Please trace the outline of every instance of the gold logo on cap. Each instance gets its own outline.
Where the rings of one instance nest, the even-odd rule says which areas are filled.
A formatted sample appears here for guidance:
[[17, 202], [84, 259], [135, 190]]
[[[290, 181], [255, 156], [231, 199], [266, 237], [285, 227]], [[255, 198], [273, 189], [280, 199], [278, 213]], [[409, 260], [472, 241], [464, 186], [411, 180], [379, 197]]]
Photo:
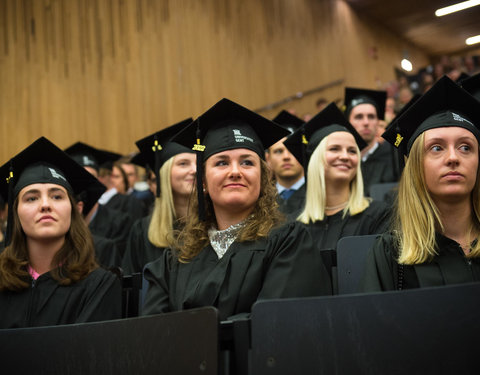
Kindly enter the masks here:
[[302, 138], [302, 143], [307, 145], [308, 143], [308, 141], [305, 135], [303, 133]]
[[162, 150], [162, 146], [159, 144], [158, 140], [155, 140], [154, 142], [154, 146], [152, 147], [152, 151], [154, 152], [158, 150], [158, 151]]
[[400, 144], [403, 141], [403, 137], [398, 133], [397, 132], [396, 140], [394, 144], [396, 148], [397, 147], [398, 148]]

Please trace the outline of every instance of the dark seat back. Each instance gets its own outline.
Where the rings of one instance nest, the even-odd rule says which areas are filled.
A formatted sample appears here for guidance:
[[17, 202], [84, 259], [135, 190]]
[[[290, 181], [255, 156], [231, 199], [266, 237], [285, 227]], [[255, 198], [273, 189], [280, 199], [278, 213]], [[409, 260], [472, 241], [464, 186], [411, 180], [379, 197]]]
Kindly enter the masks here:
[[108, 375], [147, 374], [218, 374], [218, 315], [216, 309], [209, 307], [180, 312], [144, 317], [94, 323], [78, 324], [48, 327], [0, 330], [0, 361], [3, 374], [73, 375], [96, 374]]
[[358, 290], [358, 286], [365, 269], [365, 264], [367, 253], [379, 235], [366, 235], [362, 236], [349, 236], [341, 238], [337, 244], [337, 263], [338, 285], [338, 294], [356, 293]]
[[369, 189], [370, 193], [370, 197], [374, 200], [383, 201], [388, 203], [392, 203], [394, 199], [395, 194], [395, 190], [398, 185], [398, 182], [393, 182], [389, 183], [372, 184]]
[[402, 291], [297, 299], [275, 300], [258, 302], [253, 306], [251, 320], [251, 373], [267, 375], [314, 374], [418, 374], [427, 375], [478, 374], [478, 362], [469, 349], [477, 347], [480, 328], [478, 321], [478, 311], [480, 307], [480, 283]]

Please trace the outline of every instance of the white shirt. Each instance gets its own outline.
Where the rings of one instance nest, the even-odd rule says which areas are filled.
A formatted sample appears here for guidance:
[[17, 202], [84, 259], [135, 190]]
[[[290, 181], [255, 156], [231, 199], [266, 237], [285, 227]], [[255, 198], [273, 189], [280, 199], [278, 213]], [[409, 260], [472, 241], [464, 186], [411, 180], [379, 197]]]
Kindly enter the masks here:
[[107, 204], [112, 197], [118, 193], [117, 189], [115, 188], [113, 188], [103, 193], [99, 200], [98, 199], [99, 204], [103, 205]]
[[287, 188], [281, 185], [277, 182], [276, 181], [276, 186], [278, 193], [279, 194], [280, 194], [285, 190], [287, 189], [292, 190], [298, 190], [305, 182], [305, 178], [303, 175], [302, 178], [299, 180], [289, 188]]
[[362, 162], [365, 162], [368, 158], [368, 157], [374, 153], [379, 146], [379, 144], [377, 141], [362, 157]]

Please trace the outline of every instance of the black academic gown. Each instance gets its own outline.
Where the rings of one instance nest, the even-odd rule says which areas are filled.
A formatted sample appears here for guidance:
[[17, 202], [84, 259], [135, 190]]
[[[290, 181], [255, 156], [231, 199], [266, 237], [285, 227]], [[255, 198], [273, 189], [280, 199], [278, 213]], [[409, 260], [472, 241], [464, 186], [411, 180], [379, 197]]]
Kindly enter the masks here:
[[147, 214], [151, 213], [155, 200], [155, 195], [149, 190], [142, 191], [136, 190], [134, 189], [129, 195], [139, 200], [144, 204]]
[[125, 275], [139, 272], [143, 272], [143, 269], [146, 264], [161, 257], [165, 248], [157, 247], [150, 242], [148, 238], [148, 229], [150, 224], [151, 216], [149, 216], [136, 221], [131, 229], [127, 243], [126, 251], [122, 263], [122, 268]]
[[117, 210], [129, 215], [133, 222], [136, 220], [146, 216], [149, 210], [142, 201], [138, 199], [133, 196], [124, 194], [117, 193], [109, 199], [110, 200], [104, 205], [111, 209]]
[[97, 235], [114, 240], [121, 257], [123, 257], [126, 247], [126, 243], [133, 221], [131, 217], [124, 213], [110, 208], [103, 205], [99, 205], [96, 213], [93, 219], [88, 226], [93, 235]]
[[306, 225], [305, 224], [314, 240], [315, 245], [318, 250], [332, 249], [336, 249], [337, 243], [340, 238], [348, 236], [354, 236], [375, 234], [382, 233], [388, 229], [390, 222], [391, 209], [384, 202], [376, 201], [372, 201], [368, 207], [360, 213], [352, 216], [348, 215], [343, 219], [343, 210], [333, 215], [324, 217], [324, 220]]
[[96, 257], [97, 261], [102, 267], [107, 269], [120, 266], [121, 264], [121, 255], [117, 247], [115, 240], [110, 239], [94, 234], [92, 234], [95, 250]]
[[306, 187], [304, 183], [300, 188], [295, 191], [289, 198], [290, 199], [285, 200], [279, 195], [278, 197], [279, 209], [282, 213], [286, 215], [288, 219], [294, 218], [299, 213], [303, 210], [305, 203]]
[[154, 262], [148, 264], [145, 269], [145, 278], [150, 282], [142, 314], [145, 315], [175, 311], [205, 306], [215, 306], [219, 311], [220, 320], [224, 320], [235, 315], [244, 315], [250, 312], [253, 302], [262, 299], [315, 296], [331, 294], [331, 286], [329, 276], [317, 252], [313, 251], [312, 238], [304, 228], [294, 223], [290, 223], [273, 231], [267, 238], [251, 242], [234, 242], [222, 258], [218, 259], [217, 255], [210, 244], [188, 263], [180, 263], [175, 257], [170, 249], [165, 250], [163, 256]]
[[80, 323], [121, 318], [121, 284], [118, 278], [111, 272], [98, 268], [91, 273], [84, 279], [72, 285], [62, 286], [52, 278], [49, 272], [42, 275], [35, 281], [31, 280], [31, 286], [20, 292], [5, 291], [0, 293], [0, 328], [18, 328]]
[[372, 184], [376, 184], [390, 182], [398, 182], [400, 175], [398, 168], [398, 160], [397, 151], [387, 142], [382, 142], [378, 147], [367, 159], [366, 161], [361, 163], [361, 167], [364, 184], [364, 189], [365, 195], [369, 196], [369, 189]]
[[393, 233], [384, 233], [376, 242], [374, 246], [370, 251], [367, 258], [366, 269], [361, 285], [361, 290], [365, 292], [372, 292], [394, 290], [407, 289], [457, 284], [480, 281], [480, 258], [467, 259], [462, 249], [457, 242], [438, 233], [435, 235], [438, 248], [438, 255], [434, 257], [432, 261], [416, 265], [398, 265], [397, 261], [398, 253]]

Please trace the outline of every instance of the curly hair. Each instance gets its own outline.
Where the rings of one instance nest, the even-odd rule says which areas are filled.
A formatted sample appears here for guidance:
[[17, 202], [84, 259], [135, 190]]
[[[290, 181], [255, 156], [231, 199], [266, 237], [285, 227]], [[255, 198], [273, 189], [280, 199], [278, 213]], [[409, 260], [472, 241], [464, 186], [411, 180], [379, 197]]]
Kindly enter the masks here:
[[[284, 221], [284, 217], [278, 209], [277, 196], [277, 191], [272, 179], [271, 172], [264, 160], [260, 160], [261, 172], [261, 183], [260, 194], [251, 215], [246, 220], [245, 225], [240, 231], [236, 240], [240, 242], [251, 241], [266, 237], [272, 229]], [[185, 227], [178, 234], [175, 241], [171, 246], [176, 249], [177, 256], [180, 262], [188, 262], [201, 252], [209, 244], [208, 229], [216, 225], [216, 220], [212, 200], [207, 194], [205, 197], [205, 221], [200, 221], [197, 214], [187, 215]], [[198, 204], [196, 188], [192, 195], [191, 204], [188, 211], [196, 213], [198, 209]]]
[[[76, 203], [72, 195], [68, 193], [69, 200], [72, 206], [71, 215], [71, 224], [69, 229], [65, 236], [65, 241], [61, 248], [55, 255], [52, 261], [53, 269], [50, 271], [52, 278], [62, 285], [69, 285], [77, 282], [83, 279], [91, 272], [98, 267], [95, 257], [95, 251], [92, 236], [81, 214], [75, 209]], [[0, 291], [20, 291], [29, 287], [29, 274], [27, 270], [29, 259], [26, 236], [23, 230], [17, 213], [18, 205], [18, 198], [14, 201], [13, 214], [13, 222], [12, 239], [11, 243], [0, 255]]]

